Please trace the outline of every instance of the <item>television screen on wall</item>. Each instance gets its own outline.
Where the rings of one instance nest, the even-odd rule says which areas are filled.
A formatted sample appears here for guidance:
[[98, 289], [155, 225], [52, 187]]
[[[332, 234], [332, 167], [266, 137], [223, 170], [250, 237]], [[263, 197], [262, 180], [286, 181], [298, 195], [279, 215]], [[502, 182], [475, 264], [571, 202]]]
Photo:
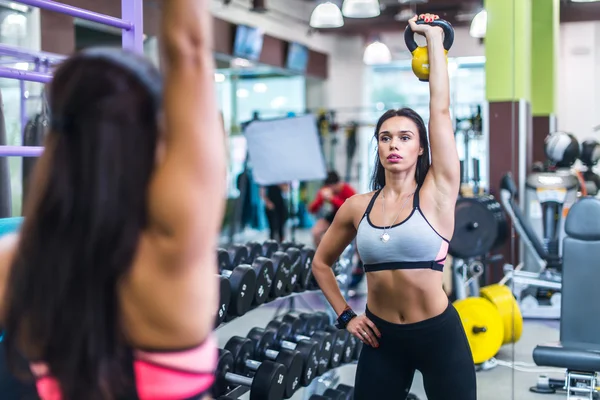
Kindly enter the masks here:
[[233, 53], [234, 56], [246, 59], [252, 61], [258, 61], [262, 52], [264, 33], [259, 28], [243, 25], [238, 25], [236, 29]]
[[294, 71], [305, 72], [307, 67], [309, 55], [309, 51], [307, 47], [299, 43], [291, 42], [288, 46], [288, 50], [286, 64], [286, 68]]

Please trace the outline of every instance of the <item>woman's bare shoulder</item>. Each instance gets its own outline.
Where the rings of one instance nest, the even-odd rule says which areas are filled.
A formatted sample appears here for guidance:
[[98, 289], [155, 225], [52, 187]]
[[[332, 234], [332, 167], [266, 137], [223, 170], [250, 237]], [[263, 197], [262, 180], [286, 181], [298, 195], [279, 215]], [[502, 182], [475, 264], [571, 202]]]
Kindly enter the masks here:
[[369, 203], [373, 197], [376, 191], [369, 192], [360, 194], [356, 194], [346, 200], [348, 207], [352, 210], [352, 214], [355, 216], [364, 214]]

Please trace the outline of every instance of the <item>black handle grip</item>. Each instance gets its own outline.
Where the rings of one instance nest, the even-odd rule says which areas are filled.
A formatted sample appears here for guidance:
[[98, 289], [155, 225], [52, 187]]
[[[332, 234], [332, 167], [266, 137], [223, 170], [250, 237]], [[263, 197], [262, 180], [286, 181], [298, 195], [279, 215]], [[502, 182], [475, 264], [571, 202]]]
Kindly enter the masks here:
[[[448, 51], [452, 47], [454, 40], [454, 30], [451, 24], [445, 20], [439, 19], [432, 22], [426, 22], [420, 19], [416, 22], [418, 25], [427, 24], [434, 26], [438, 26], [442, 28], [444, 33], [444, 38], [443, 45], [445, 50]], [[404, 35], [405, 42], [408, 49], [411, 53], [418, 48], [418, 46], [414, 38], [415, 34], [410, 27], [410, 25], [407, 25]]]

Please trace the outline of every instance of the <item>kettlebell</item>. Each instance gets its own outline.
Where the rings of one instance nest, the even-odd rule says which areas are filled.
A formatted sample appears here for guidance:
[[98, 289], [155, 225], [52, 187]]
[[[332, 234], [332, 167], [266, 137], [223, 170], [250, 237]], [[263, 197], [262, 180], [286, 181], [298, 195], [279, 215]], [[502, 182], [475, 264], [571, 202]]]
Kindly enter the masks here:
[[[412, 61], [412, 69], [414, 73], [421, 82], [429, 82], [429, 63], [427, 46], [422, 47], [418, 46], [415, 40], [415, 32], [413, 32], [409, 24], [405, 30], [404, 37], [407, 47], [413, 56]], [[423, 24], [428, 24], [434, 26], [438, 26], [443, 29], [444, 35], [443, 47], [444, 47], [446, 56], [452, 45], [454, 40], [454, 29], [450, 23], [441, 19], [434, 20], [433, 22], [426, 22], [422, 19], [418, 19], [416, 23], [420, 25]]]

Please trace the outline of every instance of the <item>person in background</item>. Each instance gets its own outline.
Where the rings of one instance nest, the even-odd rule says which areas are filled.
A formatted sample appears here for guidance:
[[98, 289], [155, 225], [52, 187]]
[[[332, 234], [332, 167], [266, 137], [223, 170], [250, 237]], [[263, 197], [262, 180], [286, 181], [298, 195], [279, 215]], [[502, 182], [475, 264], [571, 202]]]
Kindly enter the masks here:
[[288, 205], [286, 201], [287, 194], [289, 191], [289, 185], [285, 184], [277, 184], [275, 185], [269, 185], [260, 189], [260, 195], [265, 205], [265, 212], [268, 220], [270, 233], [270, 239], [280, 242], [285, 241], [285, 227], [288, 217]]
[[318, 192], [314, 200], [309, 207], [309, 212], [315, 214], [321, 211], [325, 208], [324, 216], [318, 220], [313, 227], [312, 232], [314, 246], [318, 247], [322, 236], [331, 225], [337, 212], [347, 199], [353, 196], [356, 192], [348, 183], [341, 181], [340, 176], [334, 170], [328, 172], [327, 176], [321, 188]]

